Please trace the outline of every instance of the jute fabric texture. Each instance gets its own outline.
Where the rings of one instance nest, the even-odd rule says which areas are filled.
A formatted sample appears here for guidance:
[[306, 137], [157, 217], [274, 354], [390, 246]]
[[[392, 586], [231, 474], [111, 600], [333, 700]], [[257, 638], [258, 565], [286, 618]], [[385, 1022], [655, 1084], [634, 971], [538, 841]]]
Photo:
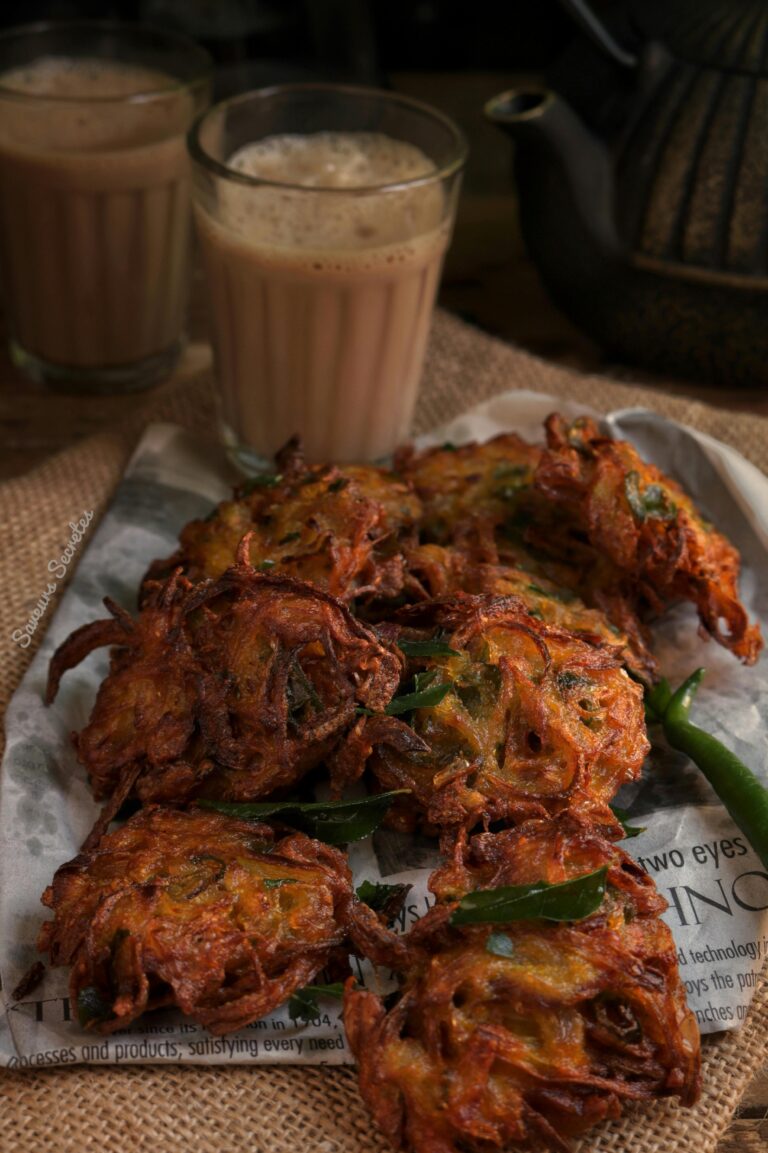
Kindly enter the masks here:
[[[355, 1153], [385, 1150], [357, 1095], [354, 1070], [304, 1067], [83, 1067], [0, 1073], [0, 1149], [5, 1153], [192, 1153]], [[170, 420], [202, 433], [210, 432], [214, 415], [212, 376], [204, 349], [194, 348], [174, 382], [137, 403], [135, 420], [117, 430], [85, 440], [32, 472], [0, 486], [0, 702], [2, 712], [36, 647], [24, 650], [11, 641], [11, 632], [26, 621], [46, 583], [48, 561], [60, 553], [70, 535], [69, 522], [91, 509], [101, 516], [144, 425], [150, 420]], [[719, 411], [700, 403], [555, 367], [492, 339], [446, 315], [437, 314], [416, 421], [417, 433], [448, 420], [475, 404], [508, 389], [533, 389], [575, 399], [602, 411], [634, 405], [647, 406], [728, 442], [768, 472], [768, 419]], [[601, 1126], [579, 1145], [580, 1153], [712, 1153], [745, 1088], [765, 1059], [768, 1030], [768, 995], [764, 985], [743, 1029], [708, 1040], [704, 1047], [704, 1092], [699, 1106], [686, 1111], [669, 1102], [630, 1110], [621, 1121]]]

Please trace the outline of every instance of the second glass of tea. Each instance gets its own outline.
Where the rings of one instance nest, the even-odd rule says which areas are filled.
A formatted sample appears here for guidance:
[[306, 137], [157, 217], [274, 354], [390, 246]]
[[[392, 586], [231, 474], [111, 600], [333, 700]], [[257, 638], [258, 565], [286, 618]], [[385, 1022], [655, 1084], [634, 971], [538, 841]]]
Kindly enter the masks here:
[[409, 433], [444, 255], [451, 236], [466, 148], [462, 133], [445, 115], [416, 101], [373, 89], [324, 85], [292, 85], [248, 93], [213, 107], [190, 132], [195, 216], [208, 284], [224, 437], [233, 455], [247, 468], [253, 454], [270, 457], [291, 435], [300, 434], [309, 460], [374, 460], [392, 451]]

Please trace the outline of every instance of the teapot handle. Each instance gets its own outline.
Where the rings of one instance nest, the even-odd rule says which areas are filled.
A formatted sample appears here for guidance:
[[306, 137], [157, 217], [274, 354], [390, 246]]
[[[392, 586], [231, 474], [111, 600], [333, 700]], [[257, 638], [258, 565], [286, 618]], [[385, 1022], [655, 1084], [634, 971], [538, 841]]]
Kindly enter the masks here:
[[634, 68], [639, 64], [637, 56], [629, 52], [618, 43], [611, 33], [599, 19], [585, 0], [560, 0], [563, 6], [594, 42], [623, 67]]

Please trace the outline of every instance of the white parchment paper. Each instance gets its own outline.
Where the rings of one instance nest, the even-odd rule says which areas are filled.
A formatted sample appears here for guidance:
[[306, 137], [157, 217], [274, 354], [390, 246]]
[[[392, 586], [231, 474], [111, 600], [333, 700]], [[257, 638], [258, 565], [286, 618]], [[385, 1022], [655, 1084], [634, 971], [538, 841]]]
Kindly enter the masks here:
[[[74, 1063], [350, 1063], [336, 1001], [321, 1002], [316, 1021], [292, 1023], [285, 1008], [233, 1035], [216, 1039], [170, 1010], [152, 1014], [135, 1027], [106, 1038], [85, 1034], [72, 1019], [65, 970], [49, 970], [42, 985], [26, 1001], [14, 1003], [9, 994], [36, 957], [34, 942], [45, 911], [38, 899], [59, 865], [73, 857], [98, 814], [69, 738], [86, 723], [109, 657], [103, 649], [66, 675], [54, 706], [41, 704], [48, 663], [56, 646], [76, 627], [104, 615], [104, 595], [133, 611], [138, 584], [151, 559], [172, 553], [180, 527], [229, 493], [234, 477], [221, 449], [168, 424], [148, 428], [104, 519], [80, 542], [72, 530], [91, 510], [72, 508], [72, 525], [62, 525], [62, 552], [40, 576], [38, 628], [50, 627], [9, 707], [6, 720], [8, 740], [0, 778], [0, 969], [3, 993], [0, 1020], [0, 1063], [19, 1068]], [[624, 789], [617, 800], [646, 831], [625, 845], [653, 877], [670, 906], [665, 916], [675, 937], [682, 976], [702, 1033], [738, 1027], [745, 1015], [768, 945], [768, 874], [698, 771], [680, 753], [655, 748], [641, 780]], [[605, 423], [615, 435], [631, 440], [645, 456], [681, 481], [707, 515], [739, 548], [745, 563], [742, 585], [745, 602], [768, 636], [768, 591], [761, 581], [768, 570], [768, 479], [730, 448], [647, 411], [631, 410], [612, 414]], [[702, 663], [709, 671], [695, 707], [695, 717], [736, 751], [768, 784], [768, 661], [746, 670], [728, 653], [698, 638], [693, 608], [676, 609], [657, 630], [656, 649], [663, 673], [676, 684]], [[423, 915], [431, 901], [425, 882], [437, 859], [433, 843], [381, 830], [349, 851], [357, 883], [364, 879], [413, 884], [402, 918], [402, 929]], [[562, 399], [515, 391], [496, 398], [420, 440], [422, 444], [487, 437], [510, 428], [539, 441], [542, 420], [555, 407], [571, 417], [585, 411]], [[58, 575], [64, 558], [78, 567], [52, 621], [46, 618], [45, 589]], [[15, 644], [30, 622], [1, 641]]]

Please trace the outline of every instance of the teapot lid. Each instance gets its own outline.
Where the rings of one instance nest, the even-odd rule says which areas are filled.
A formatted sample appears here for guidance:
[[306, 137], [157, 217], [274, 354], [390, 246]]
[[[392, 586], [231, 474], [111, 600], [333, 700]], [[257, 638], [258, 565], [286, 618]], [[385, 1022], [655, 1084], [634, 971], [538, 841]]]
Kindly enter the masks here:
[[641, 39], [660, 41], [678, 58], [694, 63], [712, 65], [715, 69], [765, 75], [768, 70], [768, 0], [631, 0], [629, 7], [631, 20]]

